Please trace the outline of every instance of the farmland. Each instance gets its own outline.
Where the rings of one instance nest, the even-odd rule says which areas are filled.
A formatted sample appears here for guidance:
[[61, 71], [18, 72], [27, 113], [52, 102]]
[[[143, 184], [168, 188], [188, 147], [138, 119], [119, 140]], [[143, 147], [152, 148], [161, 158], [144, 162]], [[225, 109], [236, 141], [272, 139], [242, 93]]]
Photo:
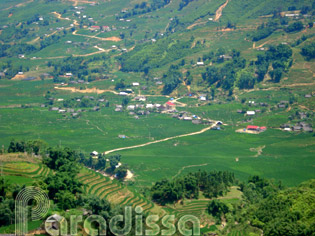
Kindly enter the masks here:
[[[67, 217], [72, 211], [102, 214], [107, 217], [117, 213], [125, 206], [141, 206], [145, 215], [156, 214], [160, 216], [175, 215], [177, 220], [182, 216], [191, 214], [200, 219], [201, 233], [205, 235], [210, 232], [219, 235], [311, 235], [313, 216], [307, 212], [306, 202], [314, 203], [311, 199], [315, 176], [315, 152], [314, 119], [315, 105], [314, 26], [315, 4], [310, 0], [300, 1], [198, 0], [93, 1], [73, 0], [2, 0], [0, 5], [0, 192], [0, 223], [7, 226], [0, 227], [0, 232], [13, 233], [12, 213], [1, 211], [12, 204], [14, 194], [23, 186], [39, 186], [47, 192], [53, 203], [52, 211]], [[40, 222], [31, 222], [30, 229], [40, 228]], [[219, 194], [206, 195], [208, 188]], [[276, 213], [271, 209], [274, 205], [281, 206]], [[223, 177], [234, 176], [230, 182]], [[266, 214], [264, 205], [271, 207]], [[161, 195], [165, 201], [158, 201]], [[94, 208], [105, 210], [97, 212]]]

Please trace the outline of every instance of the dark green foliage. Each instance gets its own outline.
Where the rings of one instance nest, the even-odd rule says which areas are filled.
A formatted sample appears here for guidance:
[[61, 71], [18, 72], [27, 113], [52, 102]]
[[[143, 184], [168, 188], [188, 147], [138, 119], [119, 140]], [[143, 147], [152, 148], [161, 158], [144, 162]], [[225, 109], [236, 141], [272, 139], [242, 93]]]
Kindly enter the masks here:
[[172, 66], [171, 66], [166, 74], [163, 75], [164, 81], [163, 94], [170, 94], [180, 83], [182, 79], [182, 75], [177, 69], [179, 68]]
[[120, 180], [120, 179], [124, 179], [127, 175], [127, 166], [123, 165], [119, 166], [121, 167], [116, 168], [115, 172], [116, 178]]
[[185, 7], [191, 2], [195, 0], [182, 0], [179, 5], [179, 9], [178, 10], [180, 11]]
[[240, 77], [238, 81], [238, 82], [237, 86], [241, 89], [250, 89], [254, 87], [256, 81], [254, 77], [251, 73], [247, 72], [243, 72]]
[[315, 42], [311, 42], [313, 43], [307, 44], [306, 45], [302, 47], [301, 54], [305, 57], [306, 57], [307, 60], [310, 60], [315, 58]]
[[220, 200], [214, 199], [209, 204], [207, 209], [208, 213], [214, 216], [215, 218], [220, 219], [222, 215], [227, 214], [229, 210], [228, 206], [224, 203], [219, 201]]
[[120, 81], [116, 83], [115, 88], [115, 90], [124, 89], [126, 87], [123, 80], [120, 80]]
[[257, 29], [257, 30], [254, 34], [253, 32], [252, 40], [254, 41], [258, 41], [262, 39], [266, 38], [272, 34], [272, 33], [276, 30], [270, 27], [266, 28], [265, 27], [263, 28]]
[[57, 147], [59, 148], [50, 148], [47, 150], [48, 154], [47, 156], [43, 158], [43, 163], [47, 165], [50, 169], [57, 170], [57, 171], [74, 172], [70, 175], [75, 175], [78, 171], [76, 170], [78, 165], [74, 164], [78, 161], [79, 157], [77, 153], [73, 150], [69, 148], [61, 148]]
[[183, 198], [187, 198], [191, 199], [193, 198], [198, 199], [199, 195], [199, 191], [202, 191], [204, 195], [209, 198], [215, 197], [222, 196], [227, 193], [228, 189], [234, 181], [234, 176], [232, 173], [219, 171], [219, 172], [214, 171], [210, 172], [200, 171], [195, 173], [191, 173], [185, 176], [176, 178], [172, 181], [164, 180], [156, 182], [150, 191], [151, 191], [152, 200], [162, 205], [169, 203], [173, 203]]
[[[202, 73], [202, 76], [203, 80], [207, 82], [209, 86], [210, 86], [216, 83], [216, 87], [221, 87], [225, 90], [227, 91], [233, 88], [236, 78], [236, 73], [240, 70], [245, 68], [246, 64], [246, 60], [240, 56], [240, 52], [235, 50], [231, 51], [232, 56], [232, 60], [224, 64], [223, 67], [218, 67], [212, 66], [207, 68], [205, 73]], [[219, 49], [216, 54], [219, 60], [219, 62], [224, 62], [224, 58], [218, 56], [224, 55], [225, 51], [223, 49]], [[213, 54], [209, 53], [208, 56], [203, 56], [206, 58], [212, 57]]]
[[47, 148], [47, 143], [41, 140], [30, 140], [26, 142], [24, 141], [18, 141], [12, 140], [9, 145], [8, 149], [8, 153], [25, 152], [29, 153], [33, 153], [36, 155], [38, 155], [44, 152]]
[[264, 231], [264, 235], [290, 235], [294, 236], [311, 235], [314, 231], [314, 215], [310, 209], [314, 209], [315, 203], [313, 195], [314, 193], [314, 180], [304, 183], [297, 187], [283, 190], [282, 184], [276, 184], [271, 181], [254, 176], [249, 181], [246, 185], [241, 185], [241, 188], [244, 194], [245, 200], [244, 204], [248, 206], [242, 210], [248, 213], [245, 218], [250, 221], [252, 225], [261, 229]]
[[5, 199], [2, 201], [0, 201], [0, 225], [2, 226], [12, 224], [14, 221], [15, 213], [14, 209], [15, 207], [15, 203], [13, 199]]
[[6, 180], [6, 179], [1, 176], [0, 177], [0, 202], [5, 198], [8, 190], [9, 185], [8, 184]]
[[271, 63], [273, 70], [269, 71], [269, 75], [270, 75], [272, 81], [278, 83], [281, 79], [283, 75], [284, 71], [285, 72], [291, 67], [292, 63], [292, 50], [289, 45], [282, 44], [277, 45], [279, 46], [270, 46], [269, 50], [267, 51], [262, 55], [258, 55], [257, 57], [257, 61], [255, 62], [256, 68], [257, 79], [259, 82], [263, 80], [268, 71], [268, 68]]
[[44, 179], [48, 193], [49, 198], [54, 200], [58, 205], [62, 209], [67, 209], [75, 207], [78, 205], [78, 196], [82, 191], [82, 183], [75, 178], [79, 171], [78, 161], [80, 156], [74, 151], [69, 148], [49, 148], [47, 157], [43, 159], [43, 163], [55, 171], [55, 175], [50, 175]]
[[303, 23], [300, 21], [296, 22], [295, 22], [289, 25], [285, 30], [287, 33], [288, 31], [288, 33], [301, 31], [304, 27]]
[[277, 68], [269, 72], [269, 74], [271, 78], [272, 81], [276, 83], [280, 82], [280, 78], [281, 80], [283, 70], [281, 68]]

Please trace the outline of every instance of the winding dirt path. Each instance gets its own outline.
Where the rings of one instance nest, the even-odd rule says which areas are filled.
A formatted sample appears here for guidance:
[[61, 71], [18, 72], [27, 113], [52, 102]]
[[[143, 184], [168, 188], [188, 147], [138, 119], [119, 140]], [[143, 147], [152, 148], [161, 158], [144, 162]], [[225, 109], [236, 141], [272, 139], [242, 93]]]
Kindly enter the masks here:
[[77, 30], [75, 31], [71, 34], [76, 35], [77, 35], [85, 37], [93, 38], [98, 39], [104, 41], [111, 41], [118, 42], [122, 40], [123, 39], [121, 39], [117, 37], [111, 37], [103, 38], [95, 36], [80, 34], [77, 33]]
[[216, 122], [214, 122], [214, 124], [199, 131], [186, 134], [179, 135], [162, 139], [150, 142], [145, 143], [143, 144], [126, 147], [125, 147], [114, 149], [107, 151], [104, 152], [105, 155], [113, 152], [125, 150], [132, 149], [140, 147], [142, 147], [157, 143], [163, 142], [174, 139], [184, 137], [196, 135], [201, 134], [209, 130], [216, 125]]
[[195, 165], [183, 166], [173, 178], [172, 176], [173, 179], [177, 177], [179, 175], [180, 175], [183, 170], [187, 168], [197, 167], [204, 166], [208, 165], [210, 163], [205, 163], [203, 164]]
[[95, 88], [88, 88], [81, 90], [79, 88], [71, 87], [53, 87], [56, 89], [61, 90], [65, 90], [73, 92], [84, 93], [94, 93], [99, 94], [107, 92], [110, 92], [116, 94], [116, 95], [119, 94], [119, 93], [113, 90], [106, 90], [98, 89], [94, 87]]
[[230, 0], [227, 0], [224, 4], [220, 6], [216, 12], [216, 15], [214, 21], [218, 21], [222, 15], [222, 12], [224, 8], [225, 8], [229, 1]]

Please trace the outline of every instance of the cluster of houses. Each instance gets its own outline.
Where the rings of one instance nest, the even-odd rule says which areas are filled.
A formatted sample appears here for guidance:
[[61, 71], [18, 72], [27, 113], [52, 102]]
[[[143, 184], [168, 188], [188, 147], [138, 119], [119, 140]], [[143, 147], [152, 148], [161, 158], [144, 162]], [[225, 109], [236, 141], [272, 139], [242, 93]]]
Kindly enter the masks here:
[[309, 132], [313, 132], [313, 130], [310, 124], [309, 124], [305, 122], [299, 122], [294, 125], [288, 124], [284, 124], [280, 126], [284, 131], [300, 131]]
[[[237, 109], [237, 111], [236, 112], [240, 114], [246, 113], [247, 116], [253, 116], [257, 114], [257, 113], [261, 113], [262, 112], [261, 109], [255, 109], [247, 110], [247, 111], [243, 109]], [[259, 107], [257, 106], [264, 107], [268, 107], [268, 103], [261, 102], [259, 103], [255, 103], [255, 101], [249, 101], [248, 106], [253, 107]]]
[[[141, 115], [147, 115], [151, 113], [149, 112], [156, 111], [154, 112], [167, 113], [174, 112], [176, 108], [176, 106], [174, 103], [170, 102], [166, 102], [164, 105], [160, 104], [153, 104], [149, 103], [145, 104], [138, 104], [130, 105], [126, 106], [126, 110], [130, 112], [129, 114], [132, 115], [136, 115], [134, 114]], [[121, 105], [116, 105], [115, 107], [115, 111], [118, 112], [122, 112], [124, 109], [125, 108]], [[140, 101], [144, 101], [147, 99], [146, 98], [142, 96], [139, 96], [135, 98], [135, 100]]]
[[118, 30], [114, 27], [111, 28], [110, 26], [101, 26], [93, 25], [89, 27], [89, 30], [92, 31], [96, 31], [109, 32], [113, 30]]
[[277, 105], [278, 108], [284, 108], [288, 107], [289, 101], [283, 100], [284, 101], [280, 101]]
[[[71, 117], [75, 118], [79, 117], [80, 113], [85, 112], [87, 111], [87, 109], [79, 109], [69, 108], [65, 108], [61, 106], [51, 106], [53, 107], [49, 107], [49, 111], [55, 111], [59, 113], [70, 113], [71, 115]], [[93, 96], [84, 96], [84, 98], [96, 101], [97, 102], [96, 105], [88, 109], [88, 110], [89, 111], [99, 111], [100, 109], [99, 103], [109, 102], [103, 98], [100, 98], [96, 100]], [[56, 99], [52, 98], [50, 98], [47, 100], [59, 102], [63, 102], [65, 100], [61, 98]], [[47, 105], [43, 104], [42, 104], [39, 106], [43, 108], [48, 106]], [[76, 102], [81, 102], [81, 99], [77, 97]], [[101, 106], [105, 106], [104, 104]]]
[[[74, 117], [78, 117], [79, 115], [79, 113], [83, 112], [86, 110], [79, 109], [75, 111], [75, 109], [71, 108], [64, 108], [56, 107], [52, 107], [48, 109], [51, 111], [57, 111], [59, 113], [71, 113], [71, 116]], [[45, 107], [45, 105], [41, 105], [41, 107]]]

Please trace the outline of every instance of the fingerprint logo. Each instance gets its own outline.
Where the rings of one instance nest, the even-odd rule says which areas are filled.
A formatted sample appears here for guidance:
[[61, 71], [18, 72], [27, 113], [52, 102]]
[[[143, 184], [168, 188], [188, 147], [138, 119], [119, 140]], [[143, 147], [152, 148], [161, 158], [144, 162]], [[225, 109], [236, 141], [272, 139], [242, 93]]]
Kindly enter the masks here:
[[[29, 186], [21, 190], [18, 194], [15, 201], [15, 235], [25, 235], [28, 231], [28, 218], [30, 214], [31, 220], [34, 221], [39, 220], [46, 216], [48, 212], [50, 205], [49, 199], [46, 193], [42, 189], [33, 186]], [[30, 200], [34, 200], [34, 203], [32, 207], [29, 206]], [[31, 214], [28, 213], [31, 212]]]

